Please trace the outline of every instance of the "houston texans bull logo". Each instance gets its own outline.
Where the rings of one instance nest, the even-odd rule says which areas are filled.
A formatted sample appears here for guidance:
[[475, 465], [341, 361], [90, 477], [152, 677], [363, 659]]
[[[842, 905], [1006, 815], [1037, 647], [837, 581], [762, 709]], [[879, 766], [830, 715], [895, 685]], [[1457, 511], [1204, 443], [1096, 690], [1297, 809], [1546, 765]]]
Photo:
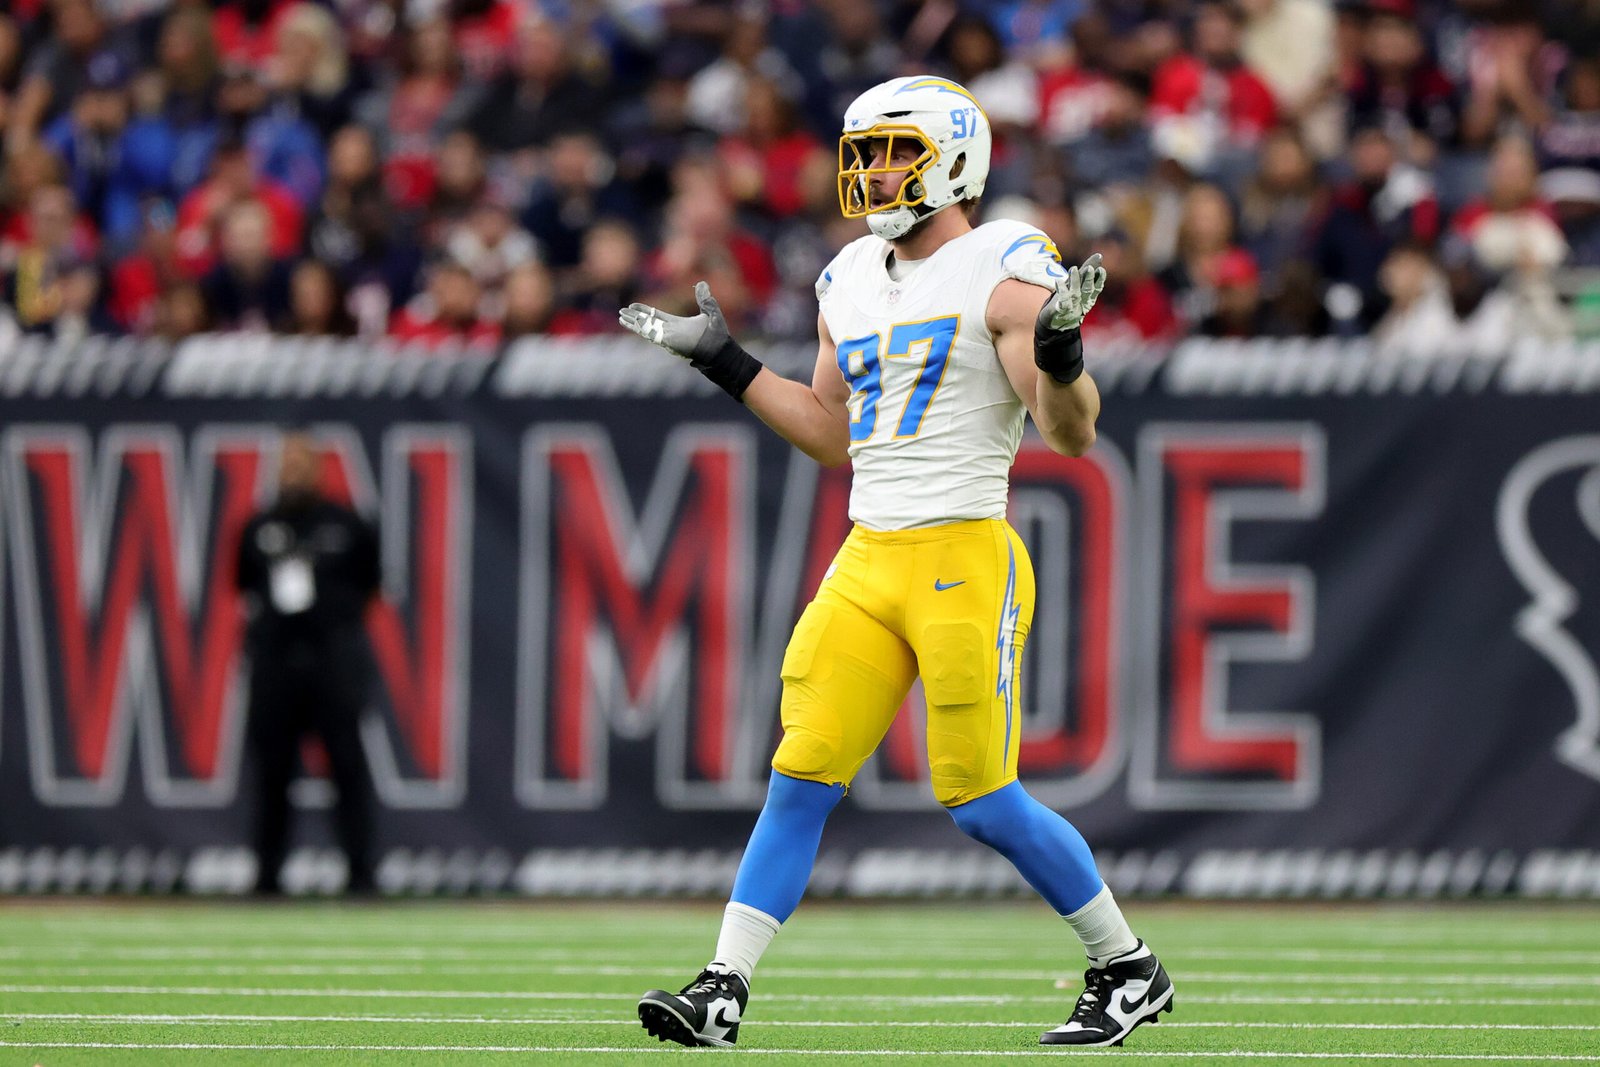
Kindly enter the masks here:
[[1581, 605], [1583, 593], [1558, 571], [1535, 537], [1530, 512], [1535, 494], [1558, 476], [1579, 473], [1574, 497], [1578, 518], [1590, 535], [1600, 542], [1600, 434], [1561, 438], [1532, 451], [1511, 470], [1500, 492], [1497, 509], [1497, 533], [1507, 562], [1532, 599], [1515, 617], [1515, 633], [1548, 660], [1573, 694], [1575, 721], [1557, 737], [1554, 748], [1559, 759], [1581, 772], [1600, 781], [1600, 675], [1593, 652], [1567, 626]]

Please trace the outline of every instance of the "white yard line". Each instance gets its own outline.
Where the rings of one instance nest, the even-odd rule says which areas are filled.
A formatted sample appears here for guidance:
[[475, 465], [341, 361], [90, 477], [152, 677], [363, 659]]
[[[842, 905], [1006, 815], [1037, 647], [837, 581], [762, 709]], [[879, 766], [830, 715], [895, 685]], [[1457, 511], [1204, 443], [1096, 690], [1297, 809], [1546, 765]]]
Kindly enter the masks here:
[[[555, 1018], [533, 1019], [466, 1016], [352, 1015], [152, 1014], [4, 1013], [2, 1019], [44, 1022], [78, 1022], [129, 1025], [168, 1026], [206, 1026], [224, 1024], [307, 1023], [521, 1026], [639, 1026], [634, 1018]], [[1600, 1024], [1437, 1024], [1415, 1023], [1329, 1023], [1213, 1020], [1162, 1022], [1162, 1028], [1228, 1028], [1302, 1030], [1459, 1031], [1600, 1031]], [[753, 1028], [871, 1028], [1002, 1029], [1055, 1026], [1047, 1019], [996, 1021], [896, 1020], [760, 1020], [752, 1021]]]
[[[716, 929], [714, 914], [694, 912], [660, 916], [650, 923], [631, 923], [626, 915], [611, 917], [612, 926], [600, 929], [605, 918], [597, 913], [573, 916], [571, 925], [551, 926], [547, 916], [531, 917], [526, 924], [482, 927], [469, 921], [443, 926], [418, 926], [401, 910], [372, 923], [353, 913], [339, 915], [305, 914], [283, 924], [283, 936], [310, 943], [320, 931], [337, 931], [343, 940], [376, 947], [395, 946], [483, 944], [492, 947], [536, 947], [569, 939], [575, 926], [595, 926], [596, 941], [625, 945], [643, 940], [696, 941]], [[1556, 950], [1600, 951], [1600, 942], [1587, 927], [1591, 911], [1545, 916], [1541, 927], [1517, 922], [1502, 932], [1474, 927], [1469, 933], [1455, 927], [1358, 930], [1314, 923], [1294, 926], [1298, 939], [1317, 951], [1390, 951], [1418, 947], [1485, 952], [1500, 944], [1513, 951], [1526, 951], [1530, 944], [1549, 944]], [[103, 939], [133, 947], [143, 940], [157, 944], [180, 936], [247, 945], [273, 943], [281, 930], [243, 914], [215, 924], [200, 916], [187, 922], [142, 923], [132, 918], [110, 922], [54, 921], [30, 914], [28, 927], [51, 940]], [[1037, 947], [1039, 937], [1010, 923], [1011, 916], [997, 916], [992, 928], [951, 929], [945, 916], [931, 914], [915, 924], [820, 925], [806, 921], [803, 911], [795, 920], [794, 939], [827, 943], [846, 937], [864, 943], [918, 942], [936, 931], [946, 943]], [[1249, 951], [1252, 931], [1222, 920], [1213, 927], [1239, 939], [1215, 948]], [[1053, 929], [1046, 913], [1036, 922], [1040, 933]], [[1282, 947], [1262, 936], [1260, 948]]]
[[[493, 991], [315, 988], [254, 988], [171, 986], [96, 985], [11, 985], [0, 985], [0, 992], [45, 995], [102, 995], [367, 999], [559, 1001], [636, 1001], [638, 994], [588, 991]], [[1209, 997], [1184, 993], [1179, 999], [1188, 1004], [1415, 1006], [1600, 1007], [1600, 998], [1359, 997], [1226, 995]], [[859, 1003], [913, 1005], [988, 1004], [1065, 1004], [1065, 995], [959, 995], [789, 994], [762, 995], [763, 1003]]]
[[[1556, 911], [1513, 915], [1509, 929], [1476, 928], [1464, 933], [1458, 921], [1447, 919], [1431, 924], [1415, 911], [1386, 922], [1380, 910], [1365, 913], [1361, 930], [1342, 928], [1339, 924], [1352, 916], [1319, 912], [1309, 921], [1297, 920], [1296, 930], [1303, 941], [1332, 940], [1330, 952], [1348, 948], [1386, 950], [1409, 947], [1483, 950], [1499, 942], [1523, 951], [1530, 943], [1600, 952], [1600, 942], [1588, 934], [1591, 911]], [[330, 908], [326, 911], [284, 912], [286, 935], [308, 938], [321, 929], [337, 931], [343, 939], [374, 945], [395, 945], [484, 943], [501, 947], [525, 944], [531, 948], [570, 936], [572, 924], [552, 925], [549, 913], [530, 908], [527, 921], [488, 925], [468, 921], [439, 924], [420, 923], [402, 907], [392, 911]], [[127, 915], [101, 921], [30, 914], [27, 920], [32, 929], [65, 938], [102, 937], [119, 942], [203, 937], [249, 943], [273, 940], [273, 924], [249, 915], [194, 915], [168, 922]], [[828, 942], [844, 936], [861, 943], [917, 941], [936, 931], [945, 942], [1036, 947], [1035, 934], [999, 927], [1021, 909], [996, 915], [993, 930], [984, 929], [981, 918], [965, 928], [950, 926], [951, 914], [932, 912], [899, 922], [876, 916], [870, 924], [813, 919], [803, 912], [795, 918], [794, 938]], [[624, 908], [608, 916], [599, 908], [572, 913], [571, 923], [610, 924], [596, 939], [625, 945], [643, 938], [698, 941], [706, 928], [714, 934], [716, 917], [709, 906], [704, 909], [665, 909], [646, 921]], [[1246, 944], [1251, 932], [1226, 913], [1215, 919], [1217, 928], [1235, 930]], [[1050, 929], [1047, 915], [1039, 915], [1040, 931]], [[1557, 926], [1528, 929], [1535, 920]], [[1205, 913], [1195, 921], [1209, 921], [1215, 913]], [[1263, 938], [1263, 949], [1272, 947], [1271, 940]]]
[[[0, 1041], [0, 1047], [34, 1049], [38, 1048], [197, 1051], [237, 1051], [422, 1052], [493, 1053], [613, 1054], [634, 1055], [645, 1053], [682, 1054], [678, 1047], [540, 1046], [273, 1044], [94, 1042], [30, 1042]], [[1133, 1051], [1122, 1049], [1073, 1049], [1072, 1056], [1098, 1055], [1173, 1058], [1235, 1058], [1346, 1059], [1499, 1062], [1600, 1062], [1600, 1055], [1405, 1054], [1401, 1053], [1251, 1051]], [[1064, 1055], [1060, 1048], [1022, 1051], [968, 1050], [790, 1049], [786, 1048], [740, 1048], [740, 1055], [782, 1055], [872, 1057], [1016, 1057]]]
[[[152, 975], [193, 976], [310, 976], [515, 975], [531, 974], [573, 976], [624, 977], [658, 980], [664, 975], [661, 967], [539, 964], [374, 964], [370, 965], [282, 964], [206, 965], [0, 966], [0, 976], [15, 977]], [[1540, 975], [1469, 974], [1433, 971], [1411, 974], [1288, 972], [1223, 972], [1178, 970], [1177, 981], [1189, 985], [1456, 986], [1561, 988], [1568, 987], [1600, 987], [1600, 974]], [[882, 981], [889, 980], [929, 980], [953, 982], [1064, 982], [1079, 985], [1075, 970], [1068, 967], [1034, 970], [935, 969], [923, 968], [803, 968], [772, 966], [761, 969], [765, 979]]]
[[[81, 943], [0, 948], [0, 960], [56, 960], [82, 958], [133, 960], [276, 959], [542, 961], [581, 960], [607, 962], [613, 957], [620, 962], [680, 961], [681, 953], [670, 950], [511, 948], [466, 949], [457, 947], [377, 946], [361, 948], [279, 942], [268, 945], [212, 946], [108, 946]], [[1185, 948], [1180, 946], [1161, 954], [1170, 961], [1311, 962], [1436, 965], [1535, 966], [1600, 966], [1600, 952], [1574, 951], [1526, 952], [1481, 952], [1429, 951], [1424, 958], [1415, 952], [1372, 950]], [[963, 961], [973, 954], [931, 945], [874, 953], [874, 957]], [[839, 945], [800, 945], [785, 943], [776, 954], [788, 957], [824, 957], [836, 959], [843, 954]], [[1076, 966], [1075, 947], [1063, 941], [1059, 953], [1011, 954], [1029, 956], [1042, 967], [1059, 959], [1063, 966]]]
[[[1421, 957], [1416, 951], [1288, 949], [1226, 949], [1177, 947], [1170, 955], [1172, 959], [1222, 961], [1322, 962], [1437, 965], [1441, 964], [1526, 965], [1549, 966], [1563, 964], [1600, 966], [1600, 952], [1576, 951], [1525, 952], [1439, 951], [1429, 950]], [[1170, 954], [1162, 952], [1163, 960]]]

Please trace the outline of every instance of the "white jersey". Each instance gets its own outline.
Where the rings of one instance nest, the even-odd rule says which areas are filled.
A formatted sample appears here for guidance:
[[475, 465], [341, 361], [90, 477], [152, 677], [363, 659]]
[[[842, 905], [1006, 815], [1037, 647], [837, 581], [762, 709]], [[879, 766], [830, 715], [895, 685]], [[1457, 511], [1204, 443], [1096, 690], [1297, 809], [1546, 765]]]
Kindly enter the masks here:
[[839, 367], [851, 389], [849, 453], [854, 464], [849, 518], [871, 530], [894, 530], [1005, 516], [1010, 470], [1019, 444], [1026, 410], [1003, 371], [986, 320], [991, 293], [1002, 279], [1016, 278], [1050, 288], [1063, 273], [1054, 244], [1036, 228], [1016, 221], [993, 221], [949, 241], [896, 282], [887, 271], [890, 243], [871, 235], [852, 242], [835, 257], [816, 283], [820, 310], [836, 347]]

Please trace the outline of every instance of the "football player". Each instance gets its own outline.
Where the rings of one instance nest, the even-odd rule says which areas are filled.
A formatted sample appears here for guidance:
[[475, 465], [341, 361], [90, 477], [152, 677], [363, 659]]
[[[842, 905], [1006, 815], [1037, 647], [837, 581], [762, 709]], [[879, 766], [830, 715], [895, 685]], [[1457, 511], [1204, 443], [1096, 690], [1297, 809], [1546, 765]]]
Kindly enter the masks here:
[[1080, 326], [1106, 282], [1098, 254], [1067, 270], [1048, 236], [1021, 222], [971, 223], [990, 166], [991, 131], [983, 110], [967, 90], [943, 77], [907, 77], [884, 82], [856, 98], [844, 116], [837, 189], [845, 217], [865, 217], [871, 233], [844, 247], [817, 279], [819, 354], [809, 385], [775, 375], [738, 345], [705, 282], [695, 288], [700, 314], [681, 318], [635, 302], [619, 312], [623, 326], [688, 361], [795, 446], [827, 466], [853, 462], [850, 533], [792, 635], [782, 663], [782, 738], [773, 760], [768, 795], [740, 865], [712, 962], [679, 993], [652, 989], [637, 1005], [649, 1033], [687, 1045], [734, 1045], [757, 960], [797, 905], [808, 882], [825, 820], [885, 733], [915, 678], [924, 684], [931, 786], [962, 831], [1003, 854], [1075, 931], [1089, 960], [1085, 988], [1066, 1023], [1041, 1035], [1046, 1045], [1110, 1046], [1172, 1006], [1173, 985], [1149, 948], [1132, 934], [1079, 831], [1018, 783], [1020, 659], [1034, 608], [1034, 576], [1024, 546], [1006, 520], [1008, 476], [1028, 414], [1053, 450], [1078, 456], [1092, 446], [1101, 399], [1084, 365]]

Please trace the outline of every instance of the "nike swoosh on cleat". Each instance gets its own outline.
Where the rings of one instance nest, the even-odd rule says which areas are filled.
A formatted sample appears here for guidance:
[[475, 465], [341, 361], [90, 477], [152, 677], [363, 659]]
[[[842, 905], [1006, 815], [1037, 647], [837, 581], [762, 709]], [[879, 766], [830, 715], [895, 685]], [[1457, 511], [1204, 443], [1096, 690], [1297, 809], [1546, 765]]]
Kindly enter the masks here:
[[712, 1020], [713, 1023], [725, 1029], [729, 1029], [738, 1024], [739, 1020], [737, 1019], [730, 1020], [726, 1018], [728, 1008], [722, 1007], [717, 1012]]
[[966, 583], [966, 579], [948, 583], [944, 583], [936, 578], [935, 585], [936, 591], [944, 591]]
[[1137, 1011], [1143, 1002], [1143, 998], [1135, 999], [1127, 995], [1124, 995], [1118, 1004], [1118, 1009], [1124, 1014], [1131, 1015]]

